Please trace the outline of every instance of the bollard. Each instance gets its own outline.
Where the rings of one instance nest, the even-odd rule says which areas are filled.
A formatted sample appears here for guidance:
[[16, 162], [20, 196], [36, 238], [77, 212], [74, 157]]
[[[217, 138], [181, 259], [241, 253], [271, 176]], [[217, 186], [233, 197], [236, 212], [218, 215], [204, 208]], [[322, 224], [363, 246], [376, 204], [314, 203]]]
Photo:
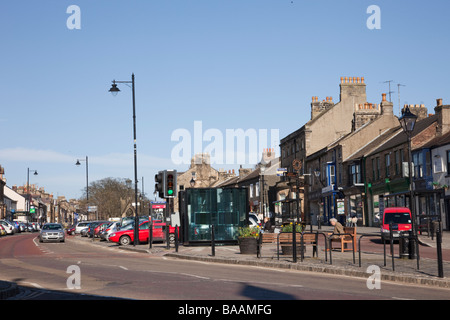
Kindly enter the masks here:
[[294, 222], [293, 226], [292, 237], [293, 258], [293, 262], [296, 263], [297, 261], [297, 253], [296, 236], [296, 226]]
[[211, 225], [211, 251], [212, 249], [211, 254], [213, 256], [215, 256], [215, 236], [214, 225]]
[[392, 270], [395, 271], [394, 255], [393, 244], [393, 225], [391, 221], [390, 226], [390, 247], [392, 262]]
[[153, 235], [153, 221], [151, 221], [149, 225], [149, 249], [152, 249]]
[[438, 270], [438, 275], [440, 278], [444, 278], [443, 264], [442, 257], [442, 249], [441, 245], [442, 241], [442, 236], [440, 224], [439, 224], [437, 229], [436, 232], [436, 246], [437, 250]]
[[409, 250], [410, 246], [409, 239], [409, 234], [406, 232], [401, 232], [399, 238], [399, 255], [401, 259], [408, 259], [410, 255]]
[[168, 224], [166, 222], [166, 227], [165, 231], [166, 237], [166, 249], [170, 249], [170, 228]]
[[175, 227], [175, 250], [178, 254], [178, 247], [179, 241], [178, 236], [179, 228], [177, 224]]

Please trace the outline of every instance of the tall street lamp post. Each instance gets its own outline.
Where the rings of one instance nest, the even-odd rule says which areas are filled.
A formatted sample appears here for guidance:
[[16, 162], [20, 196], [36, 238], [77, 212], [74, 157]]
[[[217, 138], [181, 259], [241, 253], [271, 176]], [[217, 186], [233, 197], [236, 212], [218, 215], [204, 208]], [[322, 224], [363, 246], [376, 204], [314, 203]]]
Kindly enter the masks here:
[[[28, 167], [27, 170], [27, 210], [30, 215], [31, 213], [30, 214], [31, 205], [31, 194], [29, 188], [29, 181], [30, 169]], [[39, 174], [38, 173], [37, 170], [31, 170], [35, 172], [33, 173], [35, 176]], [[31, 215], [30, 216], [31, 218]]]
[[412, 133], [414, 129], [417, 118], [417, 116], [413, 114], [410, 110], [408, 106], [402, 111], [402, 116], [398, 119], [404, 131], [407, 136], [408, 146], [408, 151], [409, 181], [410, 201], [410, 205], [413, 217], [413, 222], [415, 223], [415, 216], [414, 204], [415, 206], [414, 199], [413, 172], [412, 158], [411, 143], [411, 139]]
[[[81, 159], [77, 159], [77, 161], [75, 165], [79, 166], [81, 165], [80, 161], [85, 161], [86, 165], [86, 202], [87, 212], [89, 215], [89, 186], [88, 169], [88, 156], [86, 156], [85, 160]], [[97, 220], [98, 218], [98, 211], [97, 213]]]
[[133, 121], [134, 155], [134, 169], [135, 191], [135, 217], [134, 236], [134, 240], [133, 244], [135, 247], [138, 243], [138, 230], [139, 226], [138, 225], [139, 221], [138, 214], [138, 190], [137, 167], [137, 159], [136, 126], [136, 122], [135, 99], [135, 76], [133, 72], [131, 81], [117, 81], [113, 80], [112, 85], [109, 91], [115, 96], [121, 90], [117, 87], [117, 83], [123, 83], [127, 84], [131, 83], [132, 87], [132, 97], [133, 117]]
[[419, 248], [417, 238], [417, 228], [415, 206], [414, 192], [413, 171], [412, 156], [411, 139], [417, 118], [417, 116], [411, 112], [407, 105], [406, 108], [402, 110], [402, 116], [398, 119], [404, 131], [407, 136], [408, 146], [408, 152], [409, 184], [410, 202], [410, 206], [412, 217], [412, 235], [415, 239], [415, 245], [417, 257], [417, 265], [419, 269]]

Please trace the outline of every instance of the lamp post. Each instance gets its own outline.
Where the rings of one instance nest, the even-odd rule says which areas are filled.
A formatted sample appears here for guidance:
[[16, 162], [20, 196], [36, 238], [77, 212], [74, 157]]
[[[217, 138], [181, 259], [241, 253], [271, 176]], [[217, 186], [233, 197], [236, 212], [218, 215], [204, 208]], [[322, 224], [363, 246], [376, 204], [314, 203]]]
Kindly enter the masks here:
[[[28, 213], [30, 213], [31, 205], [31, 194], [29, 188], [29, 181], [30, 169], [28, 167], [27, 170], [27, 198], [28, 202], [27, 203], [27, 209]], [[35, 172], [33, 173], [35, 176], [39, 174], [38, 173], [37, 170], [31, 170]]]
[[417, 116], [413, 114], [407, 105], [406, 108], [402, 110], [402, 116], [398, 119], [404, 131], [407, 136], [408, 146], [408, 153], [409, 183], [410, 201], [410, 205], [413, 217], [413, 222], [415, 225], [415, 221], [414, 198], [414, 188], [412, 176], [413, 170], [412, 162], [411, 139], [412, 133], [414, 129], [417, 118]]
[[115, 96], [121, 90], [117, 87], [117, 83], [123, 83], [127, 84], [131, 83], [132, 87], [132, 97], [133, 119], [133, 127], [134, 149], [134, 169], [135, 191], [135, 219], [134, 236], [134, 240], [133, 245], [136, 246], [138, 242], [138, 230], [139, 226], [138, 225], [139, 221], [137, 209], [138, 210], [137, 202], [138, 204], [138, 190], [137, 167], [137, 154], [136, 131], [136, 122], [135, 99], [135, 76], [133, 72], [131, 81], [115, 81], [114, 79], [112, 85], [109, 91]]
[[265, 221], [266, 216], [265, 209], [264, 187], [264, 180], [265, 166], [262, 164], [261, 163], [260, 170], [260, 193], [260, 212], [261, 212], [263, 217], [263, 221]]
[[415, 239], [415, 245], [417, 257], [417, 267], [419, 270], [419, 247], [417, 237], [417, 228], [415, 208], [414, 193], [413, 174], [411, 143], [412, 132], [413, 132], [417, 118], [410, 110], [407, 105], [406, 108], [402, 110], [402, 116], [398, 119], [404, 131], [407, 136], [408, 146], [408, 152], [409, 184], [410, 202], [410, 206], [412, 217], [412, 235]]
[[[89, 187], [88, 170], [88, 156], [86, 156], [85, 160], [81, 159], [77, 159], [77, 161], [75, 165], [79, 166], [81, 165], [80, 161], [85, 161], [86, 165], [86, 201], [87, 211], [89, 215]], [[97, 212], [97, 221], [98, 219], [98, 210]]]

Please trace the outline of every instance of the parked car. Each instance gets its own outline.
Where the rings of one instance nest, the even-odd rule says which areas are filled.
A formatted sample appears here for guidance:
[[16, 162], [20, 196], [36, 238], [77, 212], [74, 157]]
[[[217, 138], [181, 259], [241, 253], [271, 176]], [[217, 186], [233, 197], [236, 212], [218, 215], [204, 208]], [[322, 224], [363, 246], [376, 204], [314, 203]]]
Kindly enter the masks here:
[[81, 237], [88, 237], [88, 235], [89, 227], [84, 227], [86, 228], [81, 229], [80, 233]]
[[381, 234], [384, 241], [389, 240], [390, 238], [390, 224], [392, 223], [393, 228], [392, 232], [393, 238], [398, 239], [401, 232], [408, 231], [412, 231], [412, 218], [411, 212], [409, 208], [401, 207], [389, 207], [384, 209], [381, 226]]
[[249, 216], [249, 225], [252, 226], [257, 226], [262, 227], [263, 225], [262, 226], [262, 221], [258, 218], [256, 214], [250, 213]]
[[110, 235], [111, 234], [119, 230], [120, 224], [120, 222], [112, 222], [105, 228], [100, 233], [100, 239], [103, 240], [108, 240], [108, 239]]
[[65, 234], [64, 229], [62, 225], [58, 223], [46, 223], [41, 229], [39, 237], [39, 242], [50, 241], [65, 242]]
[[0, 236], [5, 236], [7, 234], [6, 231], [2, 225], [0, 225]]
[[14, 224], [15, 228], [15, 232], [19, 233], [23, 231], [21, 230], [20, 226], [20, 223], [17, 221], [13, 221], [12, 223]]
[[99, 233], [103, 225], [109, 223], [108, 221], [97, 221], [90, 224], [88, 232], [88, 235], [90, 238], [99, 236]]
[[88, 227], [91, 222], [85, 221], [81, 222], [78, 222], [75, 228], [75, 234], [80, 234], [82, 230]]
[[[134, 242], [134, 223], [131, 223], [122, 228], [118, 231], [113, 233], [109, 235], [109, 241], [117, 243], [121, 245], [128, 245]], [[153, 234], [153, 241], [163, 241], [166, 236], [164, 231], [166, 226], [165, 223], [159, 222], [154, 221], [152, 230]], [[139, 226], [139, 242], [149, 242], [149, 221], [144, 221]], [[170, 226], [169, 229], [169, 233], [175, 235], [175, 228]]]
[[72, 226], [67, 228], [66, 231], [68, 235], [74, 235], [75, 233], [75, 231], [76, 225], [74, 225]]
[[28, 232], [34, 232], [34, 229], [30, 223], [26, 223], [24, 224], [25, 228], [25, 231]]
[[13, 224], [6, 220], [0, 220], [0, 224], [4, 227], [7, 234], [14, 234], [15, 232], [15, 228]]

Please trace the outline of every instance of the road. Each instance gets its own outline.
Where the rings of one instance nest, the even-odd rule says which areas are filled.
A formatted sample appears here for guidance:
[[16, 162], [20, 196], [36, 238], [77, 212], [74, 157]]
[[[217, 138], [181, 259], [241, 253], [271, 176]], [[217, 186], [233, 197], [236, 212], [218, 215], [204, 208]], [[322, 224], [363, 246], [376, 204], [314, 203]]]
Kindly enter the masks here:
[[354, 278], [288, 270], [284, 270], [180, 260], [153, 255], [121, 250], [114, 246], [100, 246], [68, 237], [65, 243], [39, 243], [36, 238], [37, 233], [9, 236], [0, 238], [0, 264], [2, 280], [15, 282], [23, 288], [22, 292], [16, 299], [28, 300], [43, 299], [118, 299], [162, 300], [330, 300], [419, 299], [450, 299], [450, 290], [429, 287], [394, 284], [386, 282], [381, 282], [381, 289], [367, 289], [367, 278]]

